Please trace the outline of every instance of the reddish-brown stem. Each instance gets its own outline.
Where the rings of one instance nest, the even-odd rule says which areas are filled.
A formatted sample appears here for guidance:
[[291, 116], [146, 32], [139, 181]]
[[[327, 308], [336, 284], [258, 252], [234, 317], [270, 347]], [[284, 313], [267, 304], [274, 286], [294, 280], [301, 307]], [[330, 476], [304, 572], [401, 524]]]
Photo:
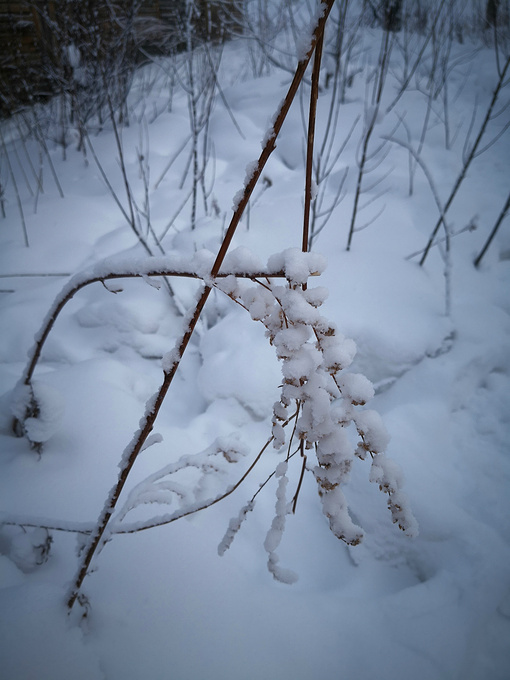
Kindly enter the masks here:
[[319, 19], [314, 31], [310, 47], [306, 55], [298, 64], [296, 71], [285, 98], [276, 116], [272, 131], [268, 131], [268, 136], [263, 150], [259, 158], [257, 166], [251, 177], [245, 185], [242, 197], [233, 216], [210, 275], [215, 276], [225, 256], [240, 220], [267, 161], [275, 146], [275, 142], [297, 92], [299, 86], [318, 41], [323, 34], [325, 24], [335, 0], [326, 0], [324, 13]]
[[[139, 429], [126, 449], [120, 466], [121, 471], [117, 482], [111, 491], [91, 538], [88, 548], [84, 554], [80, 568], [71, 588], [67, 603], [68, 609], [71, 610], [79, 595], [80, 589], [96, 551], [102, 543], [102, 539], [126, 481], [139, 453], [151, 431], [165, 397], [203, 309], [212, 289], [212, 283], [204, 286], [188, 326], [174, 349], [171, 365], [165, 370], [163, 383], [148, 407]], [[272, 131], [268, 135], [254, 172], [245, 185], [242, 196], [237, 205], [223, 241], [211, 270], [211, 278], [217, 276], [247, 204], [268, 159], [275, 147], [275, 142], [286, 117], [314, 50], [318, 39], [323, 33], [325, 24], [335, 0], [325, 0], [323, 14], [318, 18], [309, 49], [304, 58], [299, 62], [285, 98], [276, 116]]]
[[312, 73], [310, 100], [307, 143], [304, 213], [303, 227], [302, 252], [308, 252], [309, 244], [309, 231], [311, 200], [312, 202], [313, 159], [315, 132], [316, 111], [319, 88], [319, 80], [323, 43], [323, 33], [317, 40]]

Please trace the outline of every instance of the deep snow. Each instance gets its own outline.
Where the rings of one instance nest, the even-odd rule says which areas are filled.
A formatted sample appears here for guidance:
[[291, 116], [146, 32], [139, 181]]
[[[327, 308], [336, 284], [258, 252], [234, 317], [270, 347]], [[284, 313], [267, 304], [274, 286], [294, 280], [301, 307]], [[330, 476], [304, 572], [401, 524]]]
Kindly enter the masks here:
[[[510, 495], [510, 272], [508, 224], [504, 225], [478, 271], [472, 265], [507, 196], [510, 149], [509, 131], [475, 161], [448, 217], [458, 230], [477, 215], [478, 229], [452, 238], [452, 310], [446, 317], [443, 262], [435, 246], [423, 268], [405, 256], [423, 248], [438, 216], [432, 193], [418, 167], [413, 197], [407, 196], [407, 152], [395, 145], [376, 172], [386, 192], [367, 211], [387, 207], [371, 226], [354, 234], [351, 252], [345, 252], [354, 185], [358, 130], [340, 158], [339, 168], [350, 167], [345, 196], [313, 247], [328, 258], [327, 271], [310, 283], [330, 289], [324, 312], [359, 348], [352, 369], [365, 374], [377, 388], [370, 406], [380, 413], [392, 438], [387, 452], [405, 472], [405, 490], [421, 529], [418, 538], [407, 538], [393, 526], [383, 496], [369, 480], [370, 463], [357, 460], [345, 490], [353, 520], [366, 531], [362, 545], [349, 548], [332, 535], [322, 514], [314, 478], [306, 473], [294, 516], [288, 516], [279, 555], [300, 578], [292, 587], [276, 582], [267, 571], [263, 543], [273, 518], [277, 480], [269, 481], [224, 557], [216, 552], [230, 522], [282, 459], [270, 450], [236, 493], [210, 509], [167, 526], [112, 539], [97, 558], [96, 569], [84, 583], [91, 607], [84, 623], [65, 615], [65, 596], [78, 564], [76, 534], [54, 532], [49, 561], [35, 567], [32, 546], [44, 543], [46, 535], [4, 525], [0, 539], [0, 622], [1, 674], [4, 679], [212, 680], [221, 678], [309, 680], [320, 677], [390, 680], [503, 680], [510, 674]], [[0, 478], [2, 518], [90, 524], [94, 522], [117, 475], [117, 464], [162, 376], [161, 359], [172, 348], [182, 323], [166, 293], [138, 279], [122, 282], [123, 293], [112, 294], [98, 283], [79, 292], [63, 313], [49, 337], [36, 376], [53, 400], [54, 430], [39, 459], [26, 442], [11, 435], [12, 390], [22, 374], [32, 339], [67, 277], [42, 275], [77, 272], [121, 251], [138, 252], [134, 238], [92, 162], [71, 148], [65, 162], [57, 145], [50, 151], [65, 197], [60, 198], [47, 167], [37, 211], [17, 165], [30, 246], [25, 248], [12, 185], [7, 182], [7, 218], [1, 221], [0, 366], [1, 387]], [[267, 439], [282, 373], [262, 327], [220, 293], [214, 292], [155, 426], [163, 441], [147, 449], [136, 464], [130, 486], [183, 455], [202, 452], [218, 437], [238, 436], [249, 452], [246, 458], [206, 481], [213, 495], [236, 481]], [[165, 248], [188, 258], [198, 247], [216, 251], [230, 207], [289, 80], [280, 70], [256, 79], [248, 74], [243, 43], [226, 46], [222, 68], [223, 92], [246, 139], [241, 138], [219, 99], [210, 119], [216, 157], [213, 193], [219, 214], [201, 217], [194, 233], [189, 232], [187, 206], [163, 241]], [[303, 179], [301, 116], [296, 101], [265, 173], [267, 189], [253, 195], [249, 223], [244, 219], [234, 241], [265, 262], [271, 254], [301, 243]], [[426, 137], [423, 154], [444, 201], [460, 168], [462, 148], [476, 96], [483, 112], [496, 81], [493, 50], [455, 45], [463, 57], [452, 76], [452, 87], [469, 78], [450, 108], [451, 127], [460, 131], [450, 151], [445, 149], [439, 113]], [[154, 190], [171, 154], [187, 132], [186, 97], [176, 93], [172, 107], [148, 125], [152, 224], [160, 234], [182, 198], [178, 188], [185, 161], [183, 155]], [[347, 131], [363, 107], [366, 74], [376, 58], [380, 33], [367, 30], [363, 35], [369, 61], [355, 79], [340, 113], [339, 128]], [[122, 135], [132, 187], [141, 201], [143, 192], [135, 150], [140, 143], [139, 104]], [[105, 170], [121, 197], [122, 187], [113, 135], [107, 129], [92, 139]], [[424, 95], [410, 89], [397, 105], [417, 140], [425, 112]], [[192, 305], [198, 283], [178, 278], [171, 282], [183, 310]], [[165, 109], [165, 89], [153, 88], [145, 110]], [[137, 89], [159, 73], [153, 64], [135, 80], [131, 99], [138, 102]], [[387, 102], [393, 100], [399, 63], [396, 55], [385, 89]], [[394, 113], [375, 126], [378, 140], [396, 126]], [[319, 99], [319, 131], [330, 97], [326, 90]], [[493, 122], [488, 139], [505, 125], [501, 117]], [[289, 481], [294, 488], [300, 471], [297, 464]], [[13, 134], [8, 152], [22, 148]], [[188, 475], [181, 482], [189, 488], [196, 482]]]

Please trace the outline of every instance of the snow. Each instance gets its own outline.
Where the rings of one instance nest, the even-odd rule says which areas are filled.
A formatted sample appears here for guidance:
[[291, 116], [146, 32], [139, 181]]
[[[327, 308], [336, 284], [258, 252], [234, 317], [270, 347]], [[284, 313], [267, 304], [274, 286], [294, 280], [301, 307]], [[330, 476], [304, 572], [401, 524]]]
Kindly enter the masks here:
[[290, 569], [282, 568], [279, 564], [280, 558], [275, 552], [281, 542], [285, 530], [286, 516], [289, 512], [289, 507], [287, 502], [286, 491], [289, 480], [286, 475], [288, 467], [287, 462], [282, 462], [276, 467], [275, 476], [279, 480], [276, 495], [275, 514], [269, 530], [264, 541], [264, 547], [268, 554], [268, 570], [277, 581], [290, 585], [296, 582], [298, 578], [297, 574]]
[[324, 256], [313, 252], [309, 253], [302, 253], [299, 249], [293, 248], [289, 248], [282, 252], [271, 256], [268, 262], [268, 268], [277, 271], [281, 270], [285, 271], [286, 277], [292, 284], [302, 284], [306, 283], [309, 276], [319, 275], [326, 268], [326, 261]]
[[[408, 196], [408, 151], [393, 145], [367, 180], [366, 203], [349, 253], [345, 251], [356, 174], [357, 128], [339, 161], [350, 168], [345, 197], [307, 255], [300, 252], [303, 184], [301, 112], [296, 101], [283, 128], [284, 141], [265, 167], [271, 188], [254, 195], [220, 271], [225, 277], [212, 282], [210, 273], [235, 193], [250, 179], [270, 117], [284, 96], [288, 75], [274, 68], [256, 79], [247, 74], [245, 43], [226, 45], [219, 76], [225, 97], [248, 139], [238, 136], [219, 99], [210, 115], [216, 162], [213, 192], [220, 214], [199, 212], [195, 231], [190, 232], [188, 204], [162, 240], [167, 255], [145, 256], [92, 162], [70, 147], [65, 162], [57, 144], [50, 153], [65, 196], [61, 198], [47, 166], [36, 210], [19, 165], [15, 163], [30, 243], [25, 248], [13, 186], [1, 175], [7, 203], [0, 236], [0, 650], [2, 679], [150, 680], [368, 678], [384, 680], [506, 680], [510, 672], [510, 456], [510, 271], [508, 226], [505, 222], [478, 270], [472, 266], [508, 194], [509, 131], [475, 161], [448, 218], [454, 233], [478, 214], [478, 228], [451, 238], [451, 315], [445, 316], [444, 262], [435, 246], [423, 268], [407, 255], [422, 250], [438, 216], [434, 199], [419, 166]], [[457, 140], [445, 150], [443, 110], [436, 101], [422, 154], [444, 202], [457, 176], [474, 100], [482, 113], [491, 98], [496, 76], [492, 49], [484, 45], [474, 52], [469, 40], [453, 46], [456, 57], [449, 116]], [[78, 606], [68, 618], [64, 602], [79, 563], [77, 548], [83, 548], [116, 480], [119, 462], [149, 410], [164, 375], [179, 357], [176, 348], [205, 283], [215, 286], [150, 435], [131, 473], [108, 538], [83, 586], [88, 616]], [[187, 131], [187, 97], [176, 91], [169, 111], [163, 85], [147, 94], [146, 110], [163, 111], [148, 126], [151, 176], [159, 178]], [[378, 58], [379, 31], [360, 28], [366, 70], [356, 71], [337, 123], [345, 131], [364, 109], [365, 82]], [[153, 227], [160, 234], [189, 188], [178, 189], [186, 165], [184, 153], [150, 192]], [[397, 93], [403, 55], [395, 49], [374, 133], [374, 149], [395, 126], [394, 113], [382, 115]], [[24, 419], [33, 394], [24, 381], [30, 349], [59, 303], [78, 286], [47, 337], [30, 386], [41, 410]], [[127, 168], [135, 197], [144, 202], [137, 157], [143, 115], [135, 108], [130, 126], [123, 130]], [[419, 140], [427, 97], [412, 87], [395, 106]], [[112, 132], [105, 128], [93, 141], [119, 196], [124, 196]], [[39, 451], [11, 433], [13, 415], [24, 422], [29, 440], [41, 444]], [[326, 119], [330, 91], [324, 88], [319, 99], [317, 140]], [[16, 132], [4, 123], [7, 149], [24, 157]], [[83, 286], [88, 279], [124, 273], [141, 276]], [[179, 304], [173, 304], [157, 270], [184, 275], [168, 277]], [[251, 280], [232, 275], [281, 271], [287, 277]], [[169, 524], [125, 535], [153, 521]], [[493, 121], [493, 135], [504, 127], [503, 114]], [[132, 86], [143, 90], [153, 69]], [[387, 209], [370, 224], [383, 202]], [[35, 142], [26, 145], [38, 159]]]
[[[73, 677], [82, 680], [101, 680], [105, 677], [98, 659], [91, 655], [83, 642], [83, 635], [79, 628], [70, 625], [66, 618], [62, 604], [55, 606], [61, 597], [60, 588], [47, 584], [34, 584], [26, 583], [2, 590], [2, 619], [0, 623], [0, 632], [2, 640], [2, 674], [7, 678], [21, 677], [33, 680], [38, 677], [55, 678]], [[25, 591], [26, 597], [20, 598], [20, 591]], [[30, 626], [25, 625], [28, 618]]]
[[318, 21], [324, 15], [327, 10], [327, 4], [318, 0], [313, 3], [313, 10], [310, 14], [308, 25], [300, 31], [298, 40], [296, 42], [296, 55], [299, 61], [305, 59], [311, 47], [314, 31]]
[[40, 443], [46, 442], [59, 428], [61, 421], [64, 408], [63, 400], [59, 393], [51, 387], [38, 380], [32, 381], [32, 389], [34, 396], [39, 408], [39, 412], [36, 416], [26, 418], [23, 424], [29, 441]]
[[223, 538], [218, 546], [218, 555], [223, 556], [225, 552], [229, 549], [236, 535], [249, 512], [253, 511], [255, 502], [251, 501], [241, 509], [238, 516], [230, 520], [228, 528]]

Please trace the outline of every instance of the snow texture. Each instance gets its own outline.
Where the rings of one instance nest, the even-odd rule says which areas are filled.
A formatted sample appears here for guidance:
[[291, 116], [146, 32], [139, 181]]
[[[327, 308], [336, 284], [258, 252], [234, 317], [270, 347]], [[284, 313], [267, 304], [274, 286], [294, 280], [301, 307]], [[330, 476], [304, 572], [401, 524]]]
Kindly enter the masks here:
[[[243, 184], [247, 166], [260, 152], [259, 139], [270, 138], [295, 60], [294, 34], [279, 32], [282, 6], [268, 3], [263, 52], [254, 41], [240, 37], [224, 45], [217, 77], [224, 99], [216, 98], [207, 126], [212, 157], [204, 172], [208, 209], [198, 200], [195, 230], [189, 230], [189, 202], [168, 226], [191, 189], [189, 173], [182, 188], [190, 146], [164, 171], [189, 131], [189, 97], [169, 75], [186, 66], [183, 57], [155, 59], [134, 76], [128, 101], [129, 125], [121, 129], [125, 163], [133, 199], [142, 210], [146, 196], [139, 161], [141, 139], [153, 180], [147, 186], [152, 230], [168, 255], [148, 257], [98, 173], [92, 157], [76, 150], [79, 130], [66, 129], [66, 161], [58, 143], [61, 99], [38, 104], [41, 129], [49, 129], [46, 151], [17, 118], [2, 121], [0, 289], [0, 663], [2, 680], [149, 680], [309, 679], [336, 676], [364, 680], [505, 680], [509, 677], [510, 601], [510, 458], [510, 233], [505, 219], [478, 269], [473, 265], [509, 194], [508, 86], [504, 87], [483, 141], [488, 148], [474, 160], [447, 215], [452, 235], [448, 258], [442, 233], [421, 268], [410, 254], [423, 251], [439, 212], [426, 177], [403, 147], [383, 142], [389, 134], [422, 146], [421, 155], [444, 202], [461, 168], [463, 147], [476, 133], [499, 77], [490, 35], [470, 28], [469, 19], [486, 10], [482, 1], [462, 5], [463, 43], [448, 40], [450, 21], [436, 25], [445, 50], [437, 52], [425, 34], [397, 32], [369, 150], [371, 171], [363, 177], [360, 208], [350, 252], [345, 251], [359, 160], [361, 125], [356, 126], [329, 178], [320, 184], [316, 205], [329, 206], [346, 167], [345, 196], [312, 246], [319, 252], [305, 257], [291, 247], [301, 243], [304, 141], [299, 101], [291, 108], [282, 130], [282, 144], [263, 169], [268, 187], [254, 193], [221, 270], [226, 278], [209, 277], [235, 193]], [[110, 492], [137, 430], [154, 404], [152, 396], [180, 355], [176, 350], [204, 284], [214, 287], [146, 445], [129, 476], [105, 545], [83, 585], [83, 603], [70, 619], [65, 608], [66, 593], [101, 512], [110, 507]], [[347, 73], [330, 159], [344, 143], [343, 133], [368, 111], [383, 33], [356, 21], [357, 3], [349, 3], [341, 73]], [[89, 137], [119, 200], [126, 196], [113, 132], [107, 124]], [[319, 4], [291, 3], [303, 51], [310, 38], [310, 14]], [[321, 145], [333, 90], [322, 75], [315, 144]], [[70, 295], [46, 340], [29, 385], [25, 381], [34, 345], [63, 301]], [[406, 90], [387, 114], [421, 47], [426, 51]], [[18, 189], [30, 245], [26, 247], [8, 156]], [[13, 415], [38, 442], [12, 435]], [[202, 276], [202, 280], [169, 275], [174, 299], [156, 272]], [[440, 89], [441, 62], [450, 53], [447, 89]], [[328, 59], [333, 59], [335, 28], [326, 32]], [[76, 81], [83, 65], [70, 46]], [[476, 230], [461, 231], [478, 214]], [[289, 68], [284, 72], [268, 62], [267, 56]], [[258, 283], [233, 274], [259, 274]], [[282, 268], [287, 279], [265, 276]], [[59, 197], [52, 166], [66, 196]]]

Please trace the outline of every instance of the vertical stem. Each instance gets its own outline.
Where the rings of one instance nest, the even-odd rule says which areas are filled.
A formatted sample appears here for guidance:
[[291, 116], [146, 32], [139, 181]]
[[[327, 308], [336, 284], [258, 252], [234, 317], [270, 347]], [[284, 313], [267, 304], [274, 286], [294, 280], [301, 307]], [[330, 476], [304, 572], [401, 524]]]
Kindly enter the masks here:
[[[125, 163], [122, 142], [120, 136], [117, 122], [115, 120], [115, 113], [109, 92], [107, 94], [107, 102], [111, 121], [119, 157], [119, 162], [128, 204], [129, 212], [129, 216], [123, 211], [128, 218], [128, 222], [132, 230], [148, 255], [153, 255], [152, 251], [146, 240], [136, 224], [133, 203], [132, 191], [130, 186]], [[106, 73], [103, 74], [105, 85], [105, 89], [107, 89], [106, 80]]]
[[370, 116], [366, 123], [366, 129], [364, 133], [362, 148], [362, 152], [359, 167], [353, 209], [347, 243], [346, 250], [350, 251], [358, 210], [359, 200], [361, 195], [363, 178], [365, 173], [365, 167], [368, 160], [368, 150], [370, 139], [374, 130], [376, 121], [379, 111], [384, 84], [390, 55], [390, 33], [387, 29], [384, 34], [379, 57], [379, 70], [378, 77], [374, 85], [374, 89], [372, 97], [372, 110], [370, 110]]
[[316, 112], [319, 86], [320, 67], [322, 54], [323, 42], [323, 35], [322, 33], [317, 42], [315, 51], [312, 75], [310, 99], [307, 145], [305, 191], [304, 215], [303, 226], [302, 251], [307, 252], [309, 248], [309, 237], [310, 209], [312, 198], [312, 187], [313, 157], [315, 133]]
[[191, 53], [189, 59], [189, 82], [190, 92], [189, 97], [190, 119], [192, 139], [192, 197], [191, 220], [191, 230], [195, 230], [196, 224], [197, 196], [199, 176], [198, 167], [198, 139], [199, 133], [197, 117], [195, 83], [193, 69], [193, 53]]
[[264, 148], [259, 158], [258, 164], [251, 178], [245, 186], [243, 195], [232, 218], [211, 273], [213, 277], [217, 275], [219, 269], [229, 247], [234, 234], [252, 193], [262, 173], [268, 159], [275, 147], [275, 142], [298, 89], [318, 40], [323, 32], [325, 24], [335, 0], [325, 0], [325, 8], [324, 13], [319, 19], [313, 34], [311, 45], [306, 55], [299, 63], [285, 98], [275, 119], [272, 131], [269, 131]]
[[445, 315], [450, 318], [451, 315], [452, 287], [452, 263], [451, 248], [450, 227], [447, 221], [444, 219], [445, 239], [445, 252], [444, 265], [445, 287]]

